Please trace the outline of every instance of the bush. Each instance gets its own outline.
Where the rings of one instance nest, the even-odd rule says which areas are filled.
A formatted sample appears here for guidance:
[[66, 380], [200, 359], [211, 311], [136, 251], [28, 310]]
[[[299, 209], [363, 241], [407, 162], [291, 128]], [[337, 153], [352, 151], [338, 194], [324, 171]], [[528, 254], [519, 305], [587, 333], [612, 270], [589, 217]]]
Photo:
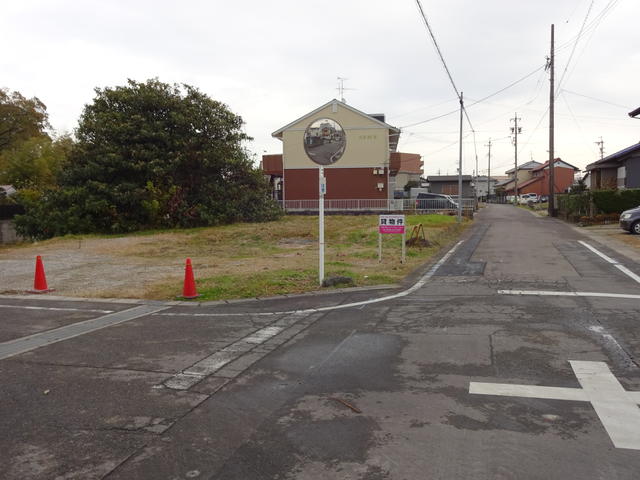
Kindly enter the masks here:
[[560, 195], [556, 196], [558, 210], [565, 218], [586, 216], [589, 215], [590, 205], [591, 199], [590, 192], [583, 192], [583, 193]]
[[113, 88], [97, 89], [93, 103], [85, 106], [68, 160], [57, 176], [57, 181], [39, 185], [40, 191], [29, 193], [24, 198], [25, 214], [16, 219], [16, 227], [24, 237], [44, 238], [72, 233], [118, 233], [153, 228], [185, 228], [223, 224], [242, 221], [267, 221], [277, 218], [282, 212], [271, 198], [269, 186], [262, 172], [256, 168], [243, 144], [250, 139], [244, 132], [242, 118], [195, 88], [187, 85], [171, 85], [152, 79], [143, 84], [129, 80], [127, 85]]
[[640, 189], [625, 189], [621, 190], [597, 190], [592, 192], [593, 201], [597, 209], [607, 214], [619, 214], [623, 211], [640, 206]]

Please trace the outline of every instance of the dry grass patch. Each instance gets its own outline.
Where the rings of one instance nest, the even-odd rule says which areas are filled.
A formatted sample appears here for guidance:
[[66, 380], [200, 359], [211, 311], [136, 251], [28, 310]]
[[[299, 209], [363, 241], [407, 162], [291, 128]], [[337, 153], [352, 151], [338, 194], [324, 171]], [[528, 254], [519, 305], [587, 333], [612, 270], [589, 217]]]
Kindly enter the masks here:
[[[184, 259], [190, 257], [193, 263], [200, 300], [243, 298], [317, 290], [318, 246], [318, 220], [316, 216], [286, 216], [280, 220], [267, 223], [241, 224], [185, 230], [143, 232], [125, 236], [77, 236], [55, 239], [33, 245], [0, 251], [0, 260], [17, 255], [24, 256], [40, 254], [55, 258], [62, 257], [94, 259], [83, 281], [88, 285], [94, 283], [94, 288], [76, 286], [69, 292], [57, 281], [57, 292], [91, 297], [139, 297], [151, 299], [171, 299], [181, 292]], [[326, 275], [343, 275], [351, 277], [358, 286], [397, 282], [436, 253], [442, 245], [456, 238], [468, 224], [458, 225], [453, 217], [438, 215], [407, 215], [408, 226], [423, 223], [428, 239], [435, 243], [429, 248], [407, 248], [407, 263], [400, 265], [401, 235], [384, 235], [383, 262], [379, 263], [377, 257], [377, 215], [350, 216], [327, 216], [325, 229], [326, 251]], [[122, 264], [122, 277], [116, 281], [107, 282], [107, 268], [115, 269]], [[100, 287], [96, 289], [95, 282], [101, 278]]]
[[640, 235], [631, 234], [623, 230], [618, 225], [613, 224], [609, 225], [602, 225], [583, 227], [587, 230], [603, 236], [607, 239], [610, 239], [621, 242], [630, 247], [640, 250]]

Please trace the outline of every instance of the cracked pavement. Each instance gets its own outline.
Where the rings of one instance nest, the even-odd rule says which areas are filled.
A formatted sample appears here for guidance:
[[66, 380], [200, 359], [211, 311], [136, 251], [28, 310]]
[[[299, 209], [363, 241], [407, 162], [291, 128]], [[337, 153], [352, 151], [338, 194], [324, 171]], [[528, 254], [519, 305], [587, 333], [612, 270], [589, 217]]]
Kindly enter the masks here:
[[[621, 253], [584, 236], [558, 220], [534, 217], [522, 209], [492, 204], [478, 215], [463, 242], [419, 289], [403, 297], [336, 310], [299, 312], [306, 309], [357, 302], [392, 295], [398, 290], [355, 291], [218, 305], [159, 305], [150, 313], [73, 337], [66, 327], [107, 315], [126, 316], [135, 304], [8, 296], [0, 297], [0, 405], [0, 471], [5, 479], [415, 479], [636, 479], [640, 470], [640, 449], [616, 448], [591, 403], [581, 401], [469, 394], [470, 382], [581, 388], [569, 361], [605, 362], [626, 391], [640, 391], [640, 330], [637, 325], [640, 309], [640, 284], [577, 242], [581, 239], [640, 275], [640, 265]], [[42, 333], [56, 342], [9, 356], [11, 342]], [[628, 298], [502, 294], [506, 290], [627, 294]]]

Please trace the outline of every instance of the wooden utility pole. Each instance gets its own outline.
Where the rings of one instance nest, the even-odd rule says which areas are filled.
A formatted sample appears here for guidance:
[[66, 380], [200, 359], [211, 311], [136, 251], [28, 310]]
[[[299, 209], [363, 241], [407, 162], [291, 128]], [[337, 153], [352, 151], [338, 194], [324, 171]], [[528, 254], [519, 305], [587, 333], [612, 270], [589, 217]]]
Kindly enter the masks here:
[[487, 180], [487, 188], [486, 203], [488, 203], [490, 192], [490, 182], [491, 184], [490, 176], [491, 146], [491, 140], [490, 138], [487, 145], [488, 149], [488, 159]]
[[511, 131], [514, 135], [514, 150], [515, 172], [515, 183], [514, 187], [515, 201], [516, 205], [518, 202], [518, 134], [521, 133], [521, 127], [518, 127], [518, 121], [522, 119], [517, 117], [517, 113], [515, 113], [514, 118], [510, 120], [514, 121], [514, 127], [511, 127]]
[[556, 217], [555, 200], [555, 192], [554, 169], [555, 158], [554, 151], [554, 101], [555, 97], [554, 88], [554, 23], [551, 26], [551, 41], [549, 62], [550, 78], [550, 92], [549, 99], [550, 99], [549, 110], [549, 190], [548, 213], [549, 217]]

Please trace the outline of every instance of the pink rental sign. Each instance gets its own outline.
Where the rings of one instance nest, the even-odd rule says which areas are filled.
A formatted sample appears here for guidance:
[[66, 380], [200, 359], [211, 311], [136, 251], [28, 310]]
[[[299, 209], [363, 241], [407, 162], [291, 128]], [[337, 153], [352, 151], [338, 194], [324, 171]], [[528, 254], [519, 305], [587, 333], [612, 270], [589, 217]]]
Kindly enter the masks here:
[[379, 234], [405, 234], [405, 215], [379, 215]]

